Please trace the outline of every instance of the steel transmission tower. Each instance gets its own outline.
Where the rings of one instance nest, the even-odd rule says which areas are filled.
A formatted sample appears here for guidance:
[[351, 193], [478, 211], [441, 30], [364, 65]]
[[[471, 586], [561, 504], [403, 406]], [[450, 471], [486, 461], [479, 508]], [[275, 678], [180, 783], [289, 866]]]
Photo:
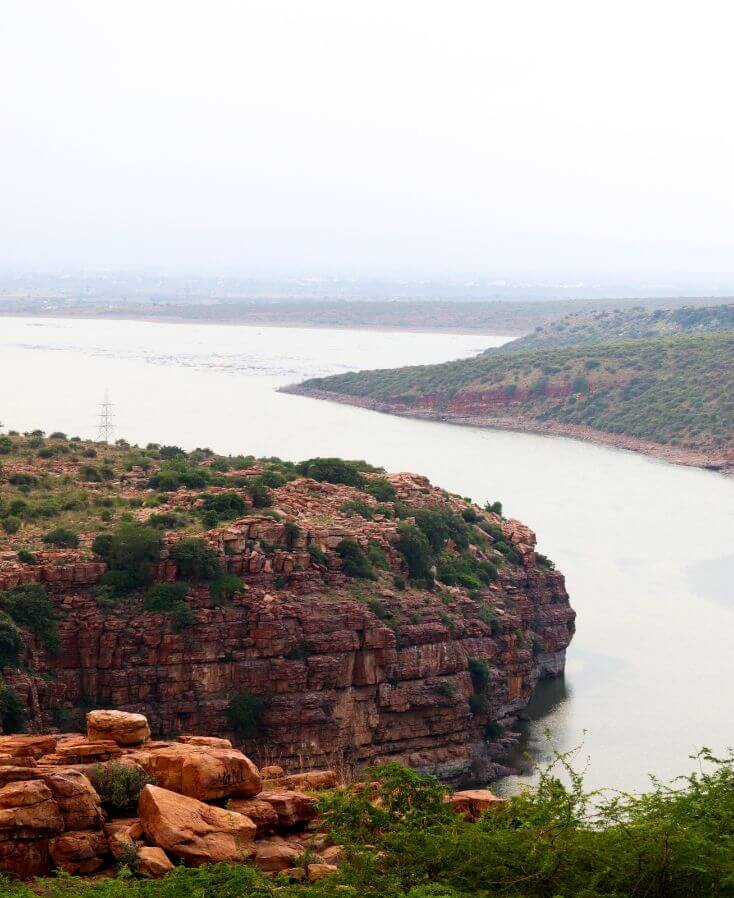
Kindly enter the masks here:
[[106, 443], [110, 443], [113, 436], [114, 427], [112, 421], [113, 416], [112, 411], [112, 404], [110, 401], [108, 393], [105, 393], [105, 397], [100, 407], [100, 411], [98, 417], [98, 432], [99, 440]]

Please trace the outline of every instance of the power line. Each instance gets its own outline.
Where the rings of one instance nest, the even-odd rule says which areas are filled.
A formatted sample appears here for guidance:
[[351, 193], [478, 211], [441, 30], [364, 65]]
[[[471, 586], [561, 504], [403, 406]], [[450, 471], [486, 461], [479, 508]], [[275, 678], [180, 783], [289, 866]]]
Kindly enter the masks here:
[[106, 443], [111, 443], [114, 431], [112, 407], [108, 393], [105, 393], [105, 397], [100, 407], [100, 412], [98, 416], [98, 432], [99, 440]]

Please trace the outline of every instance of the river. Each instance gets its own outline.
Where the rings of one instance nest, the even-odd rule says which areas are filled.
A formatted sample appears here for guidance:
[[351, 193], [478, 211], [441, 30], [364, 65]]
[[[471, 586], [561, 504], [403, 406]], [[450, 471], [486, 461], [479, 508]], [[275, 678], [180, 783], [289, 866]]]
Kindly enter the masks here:
[[[311, 377], [359, 368], [431, 363], [473, 354], [504, 339], [484, 336], [57, 319], [0, 318], [0, 415], [5, 426], [20, 430], [39, 428], [95, 437], [97, 406], [108, 388], [119, 436], [144, 444], [150, 441], [296, 459], [325, 454], [364, 459], [391, 469], [423, 472], [434, 482], [480, 502], [501, 499], [507, 515], [521, 519], [537, 531], [539, 546], [565, 574], [579, 625], [568, 655], [566, 679], [546, 684], [536, 695], [525, 743], [533, 758], [542, 762], [552, 751], [543, 733], [548, 727], [559, 750], [582, 746], [577, 759], [590, 787], [645, 788], [650, 773], [666, 780], [693, 767], [688, 757], [704, 744], [719, 752], [734, 743], [731, 707], [734, 696], [734, 480], [720, 474], [675, 466], [637, 454], [556, 437], [486, 430], [396, 417], [348, 406], [274, 392], [278, 386]], [[499, 788], [513, 791], [525, 778], [513, 777]]]

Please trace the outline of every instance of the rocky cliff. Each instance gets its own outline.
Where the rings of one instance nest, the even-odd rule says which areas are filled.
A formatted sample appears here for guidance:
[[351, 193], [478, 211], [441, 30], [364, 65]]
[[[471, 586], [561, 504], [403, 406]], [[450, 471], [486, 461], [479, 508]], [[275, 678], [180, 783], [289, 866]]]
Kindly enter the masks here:
[[[25, 628], [17, 667], [5, 666], [3, 677], [27, 706], [28, 728], [36, 732], [77, 727], [90, 706], [144, 712], [156, 737], [168, 739], [189, 731], [231, 736], [260, 764], [275, 763], [292, 770], [313, 766], [353, 766], [393, 759], [457, 782], [491, 776], [512, 739], [512, 723], [530, 699], [538, 678], [560, 674], [575, 625], [562, 574], [534, 551], [535, 536], [526, 526], [448, 495], [417, 475], [399, 474], [379, 477], [394, 491], [394, 501], [381, 504], [359, 488], [300, 477], [273, 489], [273, 517], [252, 512], [202, 534], [222, 570], [240, 578], [240, 585], [224, 602], [204, 579], [188, 578], [185, 602], [192, 612], [184, 627], [168, 614], [144, 612], [138, 594], [112, 602], [95, 586], [106, 565], [66, 553], [52, 553], [33, 567], [6, 563], [0, 571], [0, 587], [7, 590], [28, 581], [46, 584], [56, 615], [60, 647], [52, 654]], [[439, 563], [458, 557], [496, 570], [495, 578], [473, 585], [467, 574], [431, 584], [411, 580], [399, 535], [421, 510], [439, 509], [461, 521], [470, 535], [468, 547], [460, 552], [449, 537]], [[340, 547], [351, 540], [378, 560], [370, 577], [347, 576]], [[153, 579], [174, 582], [181, 574], [173, 558], [177, 535], [169, 533]], [[231, 707], [237, 695], [250, 703], [254, 725], [238, 731]], [[170, 502], [180, 508], [200, 500], [181, 489]], [[399, 505], [405, 517], [401, 521], [388, 510]]]

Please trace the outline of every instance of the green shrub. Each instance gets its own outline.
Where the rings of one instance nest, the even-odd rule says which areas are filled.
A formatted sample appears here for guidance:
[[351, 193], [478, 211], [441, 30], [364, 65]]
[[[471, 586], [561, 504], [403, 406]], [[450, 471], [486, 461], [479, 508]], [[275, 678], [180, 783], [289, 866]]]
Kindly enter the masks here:
[[249, 483], [246, 488], [250, 496], [254, 508], [267, 508], [273, 505], [272, 495], [269, 490], [264, 484], [257, 483]]
[[286, 544], [291, 548], [299, 538], [301, 534], [301, 530], [298, 525], [293, 522], [286, 522], [284, 525], [284, 533]]
[[413, 525], [407, 524], [401, 524], [398, 530], [399, 537], [395, 545], [397, 549], [404, 557], [412, 579], [431, 579], [431, 569], [433, 562], [430, 544], [424, 532]]
[[117, 815], [131, 814], [136, 811], [139, 797], [145, 785], [150, 784], [155, 784], [155, 779], [147, 774], [137, 765], [123, 764], [115, 760], [102, 764], [97, 764], [94, 769], [93, 776], [93, 782], [102, 802], [103, 807], [110, 813]]
[[395, 489], [389, 481], [383, 478], [370, 478], [363, 488], [363, 491], [374, 497], [379, 502], [394, 502], [397, 497]]
[[191, 626], [194, 622], [194, 615], [192, 610], [185, 600], [188, 588], [187, 584], [178, 581], [157, 584], [149, 589], [143, 600], [143, 609], [148, 612], [159, 613], [169, 614], [174, 631], [179, 631]]
[[18, 658], [18, 653], [22, 646], [22, 638], [18, 628], [8, 613], [0, 610], [0, 667], [7, 666], [17, 666]]
[[59, 640], [53, 605], [43, 585], [37, 583], [21, 585], [0, 593], [0, 609], [9, 615], [16, 624], [29, 630], [35, 635], [49, 653], [53, 654], [58, 650]]
[[76, 549], [79, 545], [79, 534], [64, 527], [58, 527], [54, 530], [51, 530], [42, 537], [47, 546], [55, 546], [59, 549]]
[[228, 603], [236, 594], [244, 589], [245, 585], [243, 580], [239, 577], [233, 574], [224, 574], [213, 581], [210, 585], [210, 594], [216, 605]]
[[208, 542], [201, 538], [192, 537], [176, 543], [171, 547], [170, 554], [172, 559], [176, 564], [179, 575], [185, 578], [204, 579], [213, 579], [219, 572], [219, 560], [216, 552]]
[[110, 569], [103, 577], [100, 582], [111, 587], [119, 595], [149, 582], [153, 566], [160, 558], [163, 542], [161, 533], [158, 529], [134, 522], [123, 522], [110, 534], [99, 534], [92, 543], [92, 550], [107, 562]]
[[308, 546], [308, 551], [312, 561], [318, 565], [326, 566], [328, 562], [328, 558], [326, 554], [319, 546], [313, 544]]
[[472, 658], [468, 658], [468, 670], [471, 676], [475, 691], [480, 692], [487, 688], [489, 681], [489, 667], [485, 661]]
[[38, 560], [37, 556], [33, 553], [25, 549], [20, 549], [17, 554], [17, 558], [19, 562], [26, 564], [37, 564]]
[[483, 561], [468, 553], [463, 553], [459, 555], [450, 555], [444, 552], [440, 557], [437, 567], [436, 576], [438, 580], [448, 585], [459, 585], [471, 589], [480, 589], [483, 585], [487, 585], [496, 579], [498, 575], [496, 566], [491, 561]]
[[369, 540], [367, 550], [367, 558], [370, 564], [375, 568], [383, 570], [388, 570], [390, 566], [388, 558], [384, 550], [378, 542], [374, 540]]
[[366, 520], [372, 520], [374, 510], [373, 506], [362, 500], [350, 500], [343, 503], [340, 507], [340, 512], [350, 517], [357, 515], [362, 517]]
[[21, 732], [25, 729], [26, 717], [26, 710], [25, 706], [13, 688], [0, 678], [0, 722], [2, 733], [8, 735]]
[[155, 513], [149, 517], [147, 521], [148, 526], [160, 528], [166, 530], [185, 528], [188, 522], [187, 518], [182, 515], [171, 512]]
[[5, 436], [0, 436], [0, 455], [5, 455], [10, 454], [13, 450], [13, 442], [9, 437]]
[[203, 496], [202, 509], [205, 511], [212, 511], [216, 513], [219, 519], [226, 520], [232, 519], [246, 514], [247, 510], [247, 504], [240, 494], [233, 491], [227, 491]]
[[504, 540], [499, 540], [494, 543], [494, 548], [500, 552], [510, 563], [515, 564], [519, 562], [521, 557], [520, 554], [514, 546]]
[[368, 559], [359, 544], [352, 540], [344, 539], [336, 546], [336, 551], [342, 560], [342, 570], [348, 577], [367, 579], [375, 579], [375, 573]]
[[541, 553], [535, 552], [536, 560], [538, 564], [549, 569], [555, 569], [555, 563], [546, 556]]
[[178, 581], [176, 582], [166, 582], [158, 583], [151, 587], [146, 593], [143, 600], [143, 610], [150, 612], [168, 612], [185, 599], [188, 589], [188, 584]]
[[268, 697], [244, 690], [236, 693], [230, 697], [227, 713], [229, 725], [233, 732], [241, 739], [250, 739], [260, 734], [262, 727], [261, 717], [268, 704]]
[[338, 484], [344, 484], [360, 488], [364, 487], [365, 481], [359, 470], [359, 463], [336, 458], [313, 458], [296, 464], [296, 469], [299, 474], [310, 479]]
[[11, 515], [2, 518], [2, 526], [6, 533], [10, 535], [16, 534], [21, 529], [22, 523], [19, 517]]

